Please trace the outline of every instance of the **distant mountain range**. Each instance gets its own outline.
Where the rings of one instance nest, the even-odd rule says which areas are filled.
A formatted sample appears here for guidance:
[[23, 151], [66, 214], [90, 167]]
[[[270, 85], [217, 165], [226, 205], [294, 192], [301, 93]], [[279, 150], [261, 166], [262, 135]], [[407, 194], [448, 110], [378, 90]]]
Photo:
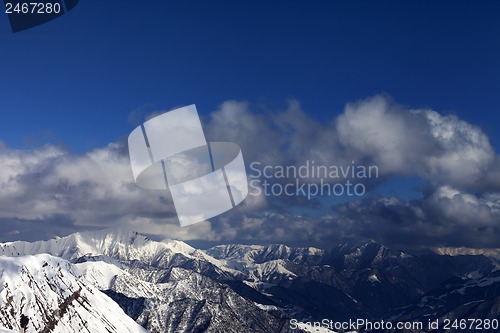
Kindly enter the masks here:
[[[352, 320], [424, 322], [463, 319], [500, 319], [500, 263], [496, 257], [482, 254], [461, 254], [448, 249], [438, 253], [413, 254], [388, 248], [372, 241], [340, 245], [328, 250], [313, 248], [294, 248], [283, 245], [220, 245], [207, 250], [199, 250], [177, 240], [154, 241], [135, 232], [115, 229], [106, 231], [77, 233], [61, 238], [30, 243], [20, 241], [0, 244], [0, 328], [17, 332], [268, 332], [315, 332], [315, 328], [305, 323], [321, 322], [324, 318], [338, 323]], [[465, 332], [469, 330], [452, 328], [446, 332]], [[297, 328], [290, 324], [291, 318], [301, 323]], [[333, 332], [328, 329], [322, 327], [322, 332]], [[427, 332], [413, 329], [407, 332]]]

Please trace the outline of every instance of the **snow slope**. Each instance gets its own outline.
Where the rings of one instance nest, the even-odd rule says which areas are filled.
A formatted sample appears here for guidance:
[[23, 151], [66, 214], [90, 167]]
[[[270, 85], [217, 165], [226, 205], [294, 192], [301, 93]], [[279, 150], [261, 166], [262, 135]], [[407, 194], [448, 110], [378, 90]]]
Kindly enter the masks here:
[[76, 267], [65, 260], [45, 254], [40, 254], [35, 256], [9, 257], [0, 257], [0, 326], [16, 331], [35, 332], [118, 332], [143, 333], [147, 331], [140, 326], [124, 313], [122, 309], [114, 301], [94, 287], [87, 280], [77, 277], [81, 274]]

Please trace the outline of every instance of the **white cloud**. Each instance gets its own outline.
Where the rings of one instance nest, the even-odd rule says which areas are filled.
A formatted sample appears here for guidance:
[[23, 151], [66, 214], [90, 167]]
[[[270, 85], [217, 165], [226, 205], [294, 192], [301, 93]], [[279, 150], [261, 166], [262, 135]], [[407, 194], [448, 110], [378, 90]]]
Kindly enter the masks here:
[[108, 218], [119, 216], [132, 216], [149, 211], [153, 214], [172, 211], [172, 206], [160, 199], [168, 194], [140, 190], [135, 185], [132, 178], [128, 157], [120, 153], [120, 147], [116, 144], [111, 144], [106, 147], [94, 150], [82, 155], [73, 155], [57, 147], [45, 146], [35, 150], [13, 150], [6, 148], [0, 151], [0, 165], [3, 169], [0, 179], [0, 218], [38, 219], [42, 220], [54, 215], [65, 215], [77, 225], [105, 225], [113, 222]]
[[[14, 150], [0, 143], [0, 229], [6, 233], [16, 229], [20, 238], [31, 232], [34, 238], [46, 226], [44, 232], [53, 234], [68, 233], [84, 227], [129, 226], [142, 232], [186, 240], [319, 243], [330, 242], [347, 237], [368, 237], [383, 241], [425, 239], [428, 244], [445, 243], [447, 239], [458, 244], [468, 242], [467, 234], [481, 233], [479, 244], [494, 244], [500, 238], [498, 225], [500, 208], [500, 162], [484, 133], [478, 128], [454, 116], [445, 116], [431, 110], [413, 110], [399, 106], [382, 95], [347, 105], [343, 113], [329, 121], [319, 122], [307, 115], [297, 101], [290, 101], [286, 109], [272, 113], [260, 110], [253, 111], [251, 104], [228, 100], [207, 117], [204, 129], [208, 141], [230, 141], [241, 146], [246, 165], [258, 160], [263, 165], [303, 165], [306, 160], [314, 160], [317, 164], [332, 165], [350, 164], [353, 160], [360, 164], [376, 164], [382, 176], [417, 175], [428, 181], [429, 191], [421, 202], [407, 202], [398, 198], [381, 198], [352, 201], [337, 207], [335, 216], [309, 217], [292, 216], [290, 209], [300, 205], [314, 207], [315, 203], [296, 197], [275, 198], [249, 195], [241, 205], [213, 220], [184, 228], [179, 227], [174, 207], [168, 191], [141, 190], [134, 183], [126, 148], [116, 143], [78, 155], [50, 145], [31, 150]], [[265, 209], [285, 212], [281, 214], [262, 214]]]
[[347, 149], [351, 149], [357, 154], [359, 159], [367, 158], [380, 166], [381, 173], [388, 175], [394, 174], [413, 175], [418, 175], [436, 184], [444, 184], [449, 183], [459, 186], [473, 187], [491, 167], [495, 157], [495, 153], [486, 135], [477, 127], [463, 121], [454, 116], [444, 116], [432, 110], [408, 110], [394, 104], [382, 96], [379, 96], [359, 102], [347, 105], [345, 112], [337, 118], [337, 130], [341, 142]]
[[500, 197], [491, 195], [487, 196], [479, 196], [459, 191], [449, 186], [443, 186], [438, 188], [435, 192], [424, 200], [423, 205], [435, 223], [445, 225], [463, 225], [474, 229], [488, 227], [498, 228], [500, 219]]

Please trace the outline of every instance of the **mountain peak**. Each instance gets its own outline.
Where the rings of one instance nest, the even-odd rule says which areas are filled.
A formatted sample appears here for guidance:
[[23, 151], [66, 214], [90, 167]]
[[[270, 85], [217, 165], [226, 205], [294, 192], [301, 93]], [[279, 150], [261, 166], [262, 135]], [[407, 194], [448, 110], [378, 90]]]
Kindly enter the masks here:
[[133, 321], [118, 305], [85, 280], [78, 277], [78, 269], [65, 260], [45, 254], [39, 254], [34, 256], [25, 256], [16, 258], [0, 257], [0, 325], [16, 331], [27, 332], [77, 332], [84, 326], [88, 331], [99, 332], [124, 332], [145, 333], [146, 330]]
[[136, 231], [125, 228], [119, 228], [115, 227], [101, 230], [79, 232], [60, 238], [56, 238], [46, 241], [29, 242], [19, 241], [0, 244], [0, 255], [15, 256], [27, 255], [41, 253], [45, 253], [64, 258], [68, 260], [74, 260], [80, 257], [89, 256], [103, 255], [130, 260], [154, 256], [160, 252], [166, 250], [176, 253], [182, 252], [189, 255], [196, 250], [183, 242], [171, 240], [162, 242], [156, 242], [141, 234]]

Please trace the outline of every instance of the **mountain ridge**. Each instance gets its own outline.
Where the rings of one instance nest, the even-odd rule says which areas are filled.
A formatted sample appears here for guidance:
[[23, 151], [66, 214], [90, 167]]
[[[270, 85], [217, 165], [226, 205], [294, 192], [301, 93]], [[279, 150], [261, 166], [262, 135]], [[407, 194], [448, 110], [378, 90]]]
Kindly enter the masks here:
[[[422, 298], [441, 292], [442, 314], [449, 316], [462, 316], [463, 312], [454, 292], [445, 288], [447, 281], [464, 278], [476, 288], [468, 289], [467, 302], [478, 302], [477, 310], [486, 315], [498, 315], [498, 305], [493, 298], [481, 303], [484, 292], [496, 291], [497, 280], [488, 286], [473, 282], [496, 273], [500, 265], [496, 259], [482, 255], [441, 255], [434, 253], [415, 254], [393, 249], [371, 240], [340, 244], [330, 249], [307, 247], [296, 248], [281, 244], [261, 245], [244, 245], [236, 244], [218, 245], [205, 250], [196, 249], [183, 242], [169, 239], [157, 242], [133, 230], [110, 230], [76, 233], [62, 238], [36, 242], [12, 242], [0, 244], [0, 255], [18, 257], [47, 253], [61, 258], [75, 267], [76, 278], [83, 280], [114, 300], [131, 319], [152, 332], [193, 332], [197, 331], [220, 332], [290, 332], [288, 321], [292, 318], [305, 321], [326, 318], [338, 321], [360, 318], [374, 320], [396, 316], [394, 311], [422, 304]], [[429, 313], [415, 311], [417, 317], [400, 314], [413, 320], [424, 319]]]

